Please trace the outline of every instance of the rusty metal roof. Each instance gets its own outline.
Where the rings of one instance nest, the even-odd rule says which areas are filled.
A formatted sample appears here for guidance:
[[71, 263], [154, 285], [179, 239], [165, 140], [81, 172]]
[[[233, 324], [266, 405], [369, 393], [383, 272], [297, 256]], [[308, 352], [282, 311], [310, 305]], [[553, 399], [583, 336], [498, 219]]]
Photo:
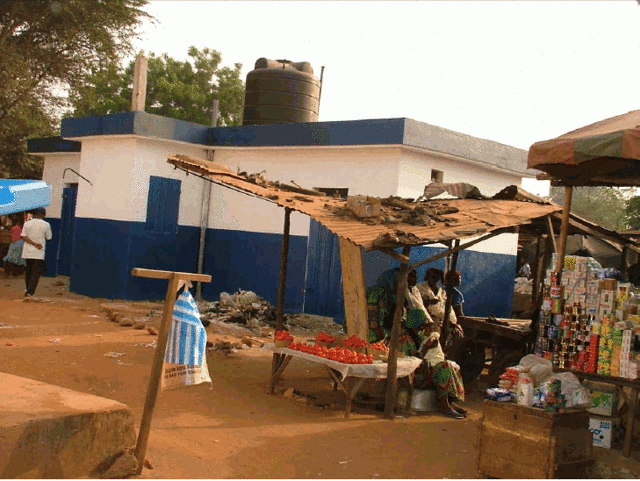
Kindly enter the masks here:
[[532, 220], [562, 210], [561, 206], [547, 202], [537, 202], [517, 200], [475, 199], [437, 199], [414, 202], [396, 197], [381, 199], [381, 211], [379, 217], [359, 218], [346, 207], [347, 200], [324, 196], [317, 192], [266, 180], [259, 174], [248, 175], [235, 172], [225, 166], [213, 162], [182, 155], [174, 155], [168, 158], [169, 163], [189, 173], [193, 173], [222, 186], [261, 198], [279, 205], [308, 215], [339, 236], [345, 238], [367, 250], [441, 243], [469, 237], [474, 237], [500, 229], [528, 223]]

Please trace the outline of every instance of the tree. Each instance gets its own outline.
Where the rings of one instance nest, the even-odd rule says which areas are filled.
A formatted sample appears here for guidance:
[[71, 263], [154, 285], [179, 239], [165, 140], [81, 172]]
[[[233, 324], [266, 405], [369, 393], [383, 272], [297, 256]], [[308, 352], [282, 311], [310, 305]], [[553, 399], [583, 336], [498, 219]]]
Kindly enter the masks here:
[[131, 42], [136, 36], [136, 29], [144, 18], [151, 18], [141, 9], [149, 0], [6, 0], [0, 3], [0, 127], [0, 177], [40, 177], [41, 165], [38, 160], [27, 155], [25, 141], [28, 137], [53, 135], [66, 98], [66, 89], [82, 84], [85, 76], [97, 65], [106, 61], [115, 62], [131, 52]]
[[[149, 53], [147, 73], [146, 111], [162, 116], [184, 120], [206, 125], [211, 124], [213, 100], [219, 99], [219, 114], [218, 125], [241, 125], [244, 94], [244, 84], [240, 77], [242, 65], [237, 63], [232, 67], [220, 67], [221, 55], [218, 51], [206, 48], [199, 50], [192, 46], [188, 51], [188, 60], [179, 62], [165, 54], [158, 56]], [[120, 68], [115, 63], [106, 63], [97, 66], [86, 79], [85, 83], [71, 91], [70, 96], [74, 116], [95, 115], [103, 115], [130, 109], [133, 83], [133, 72], [135, 61], [131, 61], [126, 69]]]
[[[623, 189], [610, 187], [574, 187], [572, 193], [571, 212], [593, 222], [611, 230], [621, 230], [625, 228], [625, 212], [627, 189]], [[564, 187], [552, 187], [550, 190], [550, 199], [563, 206], [564, 198]]]
[[632, 196], [627, 202], [625, 209], [625, 219], [627, 228], [633, 230], [640, 230], [640, 196]]

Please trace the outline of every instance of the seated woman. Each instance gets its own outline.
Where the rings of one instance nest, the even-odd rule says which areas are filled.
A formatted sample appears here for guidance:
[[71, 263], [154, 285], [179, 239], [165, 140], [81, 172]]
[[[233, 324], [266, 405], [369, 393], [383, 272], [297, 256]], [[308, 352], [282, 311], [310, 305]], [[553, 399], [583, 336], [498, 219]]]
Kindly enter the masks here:
[[[379, 341], [384, 340], [389, 336], [393, 322], [397, 301], [398, 278], [399, 268], [393, 268], [382, 273], [374, 283], [366, 289], [366, 293], [369, 329], [368, 334], [368, 341], [372, 343]], [[416, 285], [417, 281], [417, 276], [415, 271], [410, 271], [408, 275], [407, 281], [409, 289]]]
[[432, 321], [424, 308], [420, 309], [419, 305], [415, 303], [412, 295], [408, 294], [408, 298], [411, 306], [403, 323], [403, 332], [399, 340], [399, 350], [407, 354], [423, 359], [421, 366], [415, 371], [414, 386], [418, 389], [426, 389], [435, 386], [438, 411], [449, 417], [460, 419], [466, 416], [467, 411], [456, 404], [456, 402], [463, 402], [465, 396], [463, 382], [459, 370], [455, 364], [446, 360], [439, 341], [440, 337], [436, 324]]
[[[429, 268], [426, 273], [424, 282], [417, 285], [424, 304], [428, 312], [435, 323], [437, 328], [437, 332], [441, 333], [443, 323], [445, 314], [446, 296], [445, 290], [437, 284], [442, 283], [444, 279], [444, 275], [442, 270], [434, 268]], [[461, 338], [464, 334], [462, 328], [458, 323], [455, 309], [453, 304], [448, 316], [449, 328], [449, 333], [447, 341], [447, 346], [451, 343], [453, 339]], [[455, 290], [454, 292], [454, 301], [455, 299]]]

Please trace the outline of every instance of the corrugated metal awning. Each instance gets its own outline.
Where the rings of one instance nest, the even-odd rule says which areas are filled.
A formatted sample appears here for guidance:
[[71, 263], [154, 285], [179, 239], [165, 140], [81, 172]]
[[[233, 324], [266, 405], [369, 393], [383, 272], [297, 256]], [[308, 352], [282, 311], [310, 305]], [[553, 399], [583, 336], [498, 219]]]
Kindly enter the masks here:
[[478, 199], [438, 199], [413, 202], [396, 197], [381, 199], [381, 213], [378, 217], [360, 218], [347, 209], [345, 199], [322, 196], [318, 193], [293, 186], [270, 182], [258, 175], [249, 175], [234, 172], [225, 166], [213, 162], [180, 155], [172, 155], [167, 161], [176, 167], [228, 188], [259, 197], [283, 207], [306, 214], [340, 237], [345, 238], [367, 250], [423, 245], [434, 243], [446, 243], [451, 240], [474, 237], [497, 230], [528, 223], [532, 220], [563, 210], [560, 206], [551, 203], [516, 200]]

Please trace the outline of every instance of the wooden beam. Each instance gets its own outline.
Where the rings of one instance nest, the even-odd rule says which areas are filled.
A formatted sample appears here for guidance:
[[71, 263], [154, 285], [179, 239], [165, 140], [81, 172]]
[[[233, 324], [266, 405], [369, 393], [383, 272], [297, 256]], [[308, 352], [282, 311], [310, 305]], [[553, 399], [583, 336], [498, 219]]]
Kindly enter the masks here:
[[381, 248], [377, 250], [379, 250], [384, 253], [396, 260], [400, 261], [399, 262], [408, 264], [409, 262], [409, 257], [403, 255], [399, 253], [392, 249], [386, 248]]
[[[454, 286], [453, 285], [453, 275], [445, 276], [446, 297], [445, 310], [440, 336], [440, 341], [443, 351], [446, 351], [446, 342], [448, 326], [449, 322], [448, 321], [450, 313], [452, 309], [453, 293]], [[452, 255], [451, 262], [448, 272], [455, 272], [457, 265], [457, 261], [459, 250], [456, 250]], [[455, 241], [454, 249], [460, 246], [460, 240]]]
[[[388, 419], [393, 419], [396, 401], [397, 381], [397, 356], [399, 336], [405, 301], [405, 294], [409, 269], [407, 263], [402, 263], [398, 273], [397, 300], [390, 337], [390, 344], [388, 357], [384, 414]], [[402, 255], [409, 256], [410, 250], [410, 246], [404, 246]]]
[[572, 196], [572, 186], [566, 186], [565, 190], [561, 230], [560, 235], [560, 242], [556, 267], [556, 271], [558, 278], [558, 282], [560, 282], [564, 262], [564, 258], [568, 233], [569, 216], [570, 212]]
[[550, 216], [547, 216], [549, 234], [550, 236], [554, 252], [557, 252], [557, 246], [555, 238], [555, 234], [553, 229], [553, 225]]
[[281, 250], [281, 261], [277, 297], [276, 316], [276, 330], [284, 330], [284, 313], [283, 315], [284, 306], [285, 288], [287, 268], [288, 251], [290, 232], [290, 218], [292, 209], [287, 207], [285, 210], [285, 214], [282, 245]]
[[131, 111], [145, 111], [147, 80], [147, 71], [148, 59], [140, 54], [135, 60], [131, 107]]
[[180, 281], [185, 280], [207, 282], [211, 282], [211, 276], [207, 275], [134, 268], [131, 274], [138, 277], [169, 279], [158, 338], [152, 366], [142, 418], [135, 450], [135, 456], [138, 461], [137, 475], [141, 473], [143, 469], [149, 433], [160, 384], [169, 331], [178, 288]]
[[478, 243], [482, 242], [491, 238], [509, 231], [512, 228], [508, 227], [510, 228], [498, 229], [482, 237], [458, 246], [453, 248], [448, 249], [439, 254], [438, 254], [409, 266], [409, 270], [413, 270], [422, 265], [429, 263], [447, 256], [455, 252], [465, 249]]
[[361, 247], [344, 238], [339, 237], [340, 254], [345, 313], [345, 319], [348, 335], [355, 335], [366, 340], [368, 336], [367, 307], [366, 302], [364, 273], [362, 259], [362, 251]]
[[182, 280], [188, 280], [200, 282], [211, 282], [211, 275], [203, 274], [197, 274], [182, 272], [175, 272], [142, 268], [133, 268], [131, 274], [134, 276], [138, 277], [162, 279], [170, 279], [173, 275], [177, 275]]

